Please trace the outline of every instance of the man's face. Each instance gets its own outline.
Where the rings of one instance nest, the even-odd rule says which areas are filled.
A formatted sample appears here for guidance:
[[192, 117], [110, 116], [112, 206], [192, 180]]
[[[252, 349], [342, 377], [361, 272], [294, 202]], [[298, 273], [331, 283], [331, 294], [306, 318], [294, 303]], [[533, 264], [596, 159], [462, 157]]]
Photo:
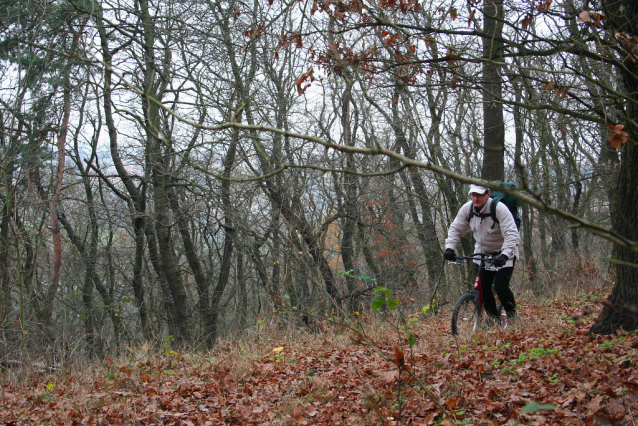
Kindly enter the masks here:
[[487, 201], [490, 195], [490, 191], [487, 191], [487, 192], [483, 194], [473, 193], [470, 194], [472, 202], [475, 208], [475, 209], [479, 210], [483, 208], [483, 207]]

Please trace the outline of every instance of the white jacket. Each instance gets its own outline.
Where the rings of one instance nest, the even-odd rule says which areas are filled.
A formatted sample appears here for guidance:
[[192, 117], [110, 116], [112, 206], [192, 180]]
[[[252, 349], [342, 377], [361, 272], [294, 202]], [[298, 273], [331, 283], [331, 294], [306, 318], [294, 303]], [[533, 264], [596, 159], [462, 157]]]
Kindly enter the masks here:
[[507, 206], [500, 202], [496, 206], [496, 216], [499, 221], [495, 223], [490, 215], [491, 196], [479, 212], [488, 216], [483, 218], [476, 215], [468, 222], [473, 205], [471, 200], [462, 206], [448, 231], [448, 236], [445, 242], [445, 248], [455, 250], [464, 235], [471, 229], [476, 242], [474, 250], [475, 253], [502, 253], [508, 257], [508, 261], [504, 267], [513, 267], [514, 258], [519, 258], [519, 246], [520, 236], [513, 217]]

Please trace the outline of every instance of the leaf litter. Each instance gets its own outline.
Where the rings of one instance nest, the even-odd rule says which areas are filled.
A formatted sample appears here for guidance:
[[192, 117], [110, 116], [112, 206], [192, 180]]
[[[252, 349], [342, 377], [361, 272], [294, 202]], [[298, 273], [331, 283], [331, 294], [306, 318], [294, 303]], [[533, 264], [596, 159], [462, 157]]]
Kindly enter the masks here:
[[[23, 380], [9, 380], [9, 372], [4, 372], [0, 397], [0, 423], [8, 425], [54, 424], [65, 425], [326, 425], [459, 425], [463, 424], [596, 425], [634, 425], [638, 411], [638, 338], [635, 332], [606, 336], [586, 335], [601, 307], [594, 299], [573, 298], [547, 302], [523, 302], [519, 308], [520, 322], [505, 330], [485, 328], [464, 342], [453, 339], [449, 330], [449, 311], [443, 307], [437, 316], [408, 315], [412, 347], [405, 336], [405, 327], [392, 327], [392, 320], [378, 330], [362, 336], [351, 330], [335, 327], [314, 336], [300, 331], [297, 337], [280, 341], [275, 335], [255, 337], [252, 346], [244, 342], [227, 342], [207, 354], [191, 355], [168, 351], [140, 362], [108, 360], [84, 372], [31, 373]], [[356, 316], [363, 330], [379, 317]]]

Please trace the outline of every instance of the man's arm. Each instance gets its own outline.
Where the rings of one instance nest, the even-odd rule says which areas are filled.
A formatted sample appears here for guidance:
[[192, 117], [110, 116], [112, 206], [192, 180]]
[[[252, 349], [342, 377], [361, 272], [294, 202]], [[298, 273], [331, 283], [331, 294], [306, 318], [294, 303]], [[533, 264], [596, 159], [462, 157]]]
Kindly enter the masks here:
[[448, 236], [445, 242], [445, 248], [456, 249], [462, 238], [470, 228], [468, 219], [470, 214], [471, 201], [462, 206], [457, 214], [448, 231]]

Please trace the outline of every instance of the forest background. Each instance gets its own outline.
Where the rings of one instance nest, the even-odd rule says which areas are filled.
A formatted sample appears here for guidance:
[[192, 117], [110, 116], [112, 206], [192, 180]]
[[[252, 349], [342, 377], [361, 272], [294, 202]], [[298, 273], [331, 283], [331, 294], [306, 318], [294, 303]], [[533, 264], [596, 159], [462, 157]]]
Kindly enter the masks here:
[[[369, 309], [375, 287], [385, 287], [406, 309], [451, 304], [468, 285], [470, 271], [445, 265], [440, 254], [447, 227], [468, 196], [466, 183], [496, 180], [516, 182], [522, 211], [521, 254], [512, 283], [516, 293], [541, 297], [584, 289], [614, 287], [592, 332], [603, 333], [637, 329], [638, 273], [637, 104], [638, 7], [629, 0], [540, 2], [511, 0], [423, 3], [414, 0], [219, 2], [161, 1], [18, 1], [1, 2], [0, 173], [0, 320], [2, 361], [42, 357], [58, 361], [82, 355], [99, 357], [126, 346], [170, 340], [203, 350], [220, 340], [268, 323], [282, 322], [312, 328], [327, 318]], [[471, 253], [470, 237], [460, 250]]]

